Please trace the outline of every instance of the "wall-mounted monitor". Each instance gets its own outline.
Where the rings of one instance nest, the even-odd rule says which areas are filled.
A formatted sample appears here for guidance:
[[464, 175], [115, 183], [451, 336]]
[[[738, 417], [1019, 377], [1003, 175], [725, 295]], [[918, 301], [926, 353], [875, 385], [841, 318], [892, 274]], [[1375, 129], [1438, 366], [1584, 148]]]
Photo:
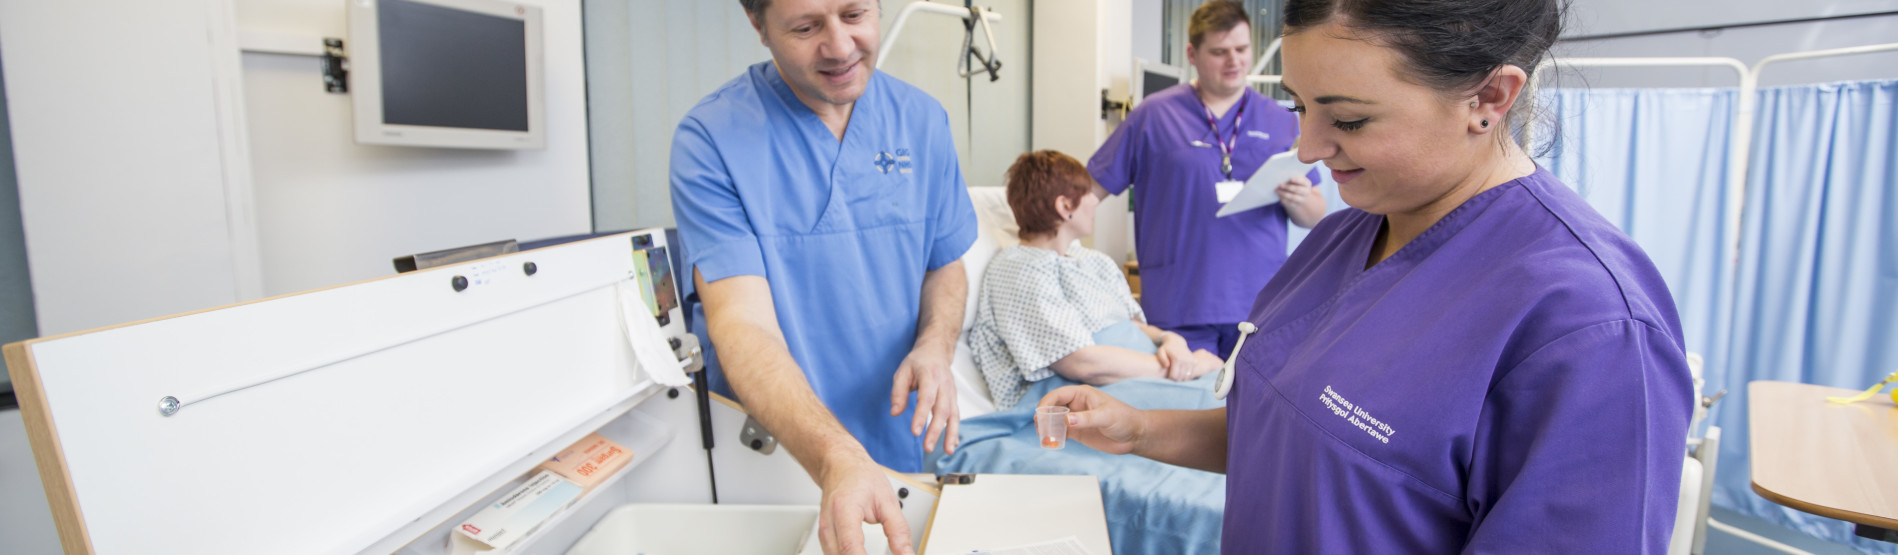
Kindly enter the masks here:
[[348, 0], [350, 79], [356, 142], [363, 144], [486, 149], [536, 149], [545, 148], [544, 69], [542, 10], [538, 7], [497, 0]]
[[1182, 68], [1149, 62], [1140, 58], [1135, 58], [1133, 75], [1135, 80], [1134, 86], [1130, 87], [1132, 95], [1132, 105], [1136, 106], [1146, 97], [1178, 84], [1184, 82], [1186, 71]]

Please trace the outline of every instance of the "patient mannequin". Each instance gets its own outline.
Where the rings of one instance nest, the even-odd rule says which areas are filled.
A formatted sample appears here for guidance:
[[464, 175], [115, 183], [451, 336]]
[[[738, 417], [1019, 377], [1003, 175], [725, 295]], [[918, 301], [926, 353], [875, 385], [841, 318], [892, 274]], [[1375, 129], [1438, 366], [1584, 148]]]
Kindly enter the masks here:
[[1030, 384], [1057, 375], [1091, 385], [1105, 385], [1131, 378], [1154, 377], [1186, 382], [1216, 371], [1224, 362], [1207, 350], [1192, 351], [1182, 336], [1148, 325], [1117, 264], [1109, 256], [1074, 243], [1092, 234], [1097, 197], [1091, 194], [1094, 184], [1084, 165], [1070, 156], [1049, 149], [1021, 155], [1007, 172], [1007, 199], [1020, 229], [1021, 244], [998, 252], [988, 266], [976, 304], [976, 317], [968, 341], [998, 409], [1015, 406]]

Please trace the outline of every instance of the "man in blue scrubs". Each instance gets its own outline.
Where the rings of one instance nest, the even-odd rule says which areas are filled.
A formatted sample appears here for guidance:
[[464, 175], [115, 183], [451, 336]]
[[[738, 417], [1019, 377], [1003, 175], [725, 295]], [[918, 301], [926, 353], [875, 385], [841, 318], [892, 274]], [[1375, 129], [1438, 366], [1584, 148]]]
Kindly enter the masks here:
[[740, 0], [773, 60], [755, 65], [708, 96], [689, 112], [676, 132], [671, 161], [671, 192], [688, 264], [693, 270], [717, 364], [711, 376], [714, 389], [734, 394], [803, 466], [824, 491], [819, 533], [827, 553], [862, 553], [861, 522], [882, 523], [894, 553], [911, 552], [907, 522], [879, 464], [901, 472], [920, 472], [923, 454], [946, 432], [945, 449], [954, 449], [958, 416], [950, 366], [968, 286], [959, 259], [976, 238], [975, 223], [944, 109], [924, 92], [873, 69], [880, 33], [878, 3], [871, 0]]
[[1296, 177], [1276, 188], [1282, 202], [1222, 218], [1213, 217], [1221, 205], [1271, 156], [1292, 148], [1299, 131], [1296, 118], [1272, 99], [1250, 88], [1245, 80], [1253, 61], [1249, 19], [1241, 3], [1215, 0], [1201, 5], [1190, 18], [1187, 57], [1199, 75], [1193, 83], [1177, 85], [1147, 97], [1091, 157], [1088, 170], [1103, 188], [1096, 195], [1120, 194], [1133, 185], [1138, 254], [1142, 281], [1141, 303], [1150, 324], [1182, 334], [1193, 350], [1205, 349], [1226, 357], [1237, 338], [1236, 324], [1247, 316], [1246, 307], [1287, 258], [1287, 222], [1309, 229], [1326, 215], [1325, 197], [1312, 184], [1319, 176]]

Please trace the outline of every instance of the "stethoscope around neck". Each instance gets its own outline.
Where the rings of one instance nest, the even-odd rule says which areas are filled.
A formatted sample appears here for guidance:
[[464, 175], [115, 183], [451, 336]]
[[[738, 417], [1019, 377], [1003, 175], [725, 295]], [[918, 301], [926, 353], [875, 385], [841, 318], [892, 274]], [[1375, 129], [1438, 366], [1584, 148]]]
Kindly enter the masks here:
[[1248, 336], [1257, 331], [1257, 326], [1248, 321], [1238, 323], [1238, 330], [1240, 334], [1234, 346], [1233, 352], [1226, 360], [1220, 373], [1217, 377], [1214, 392], [1215, 399], [1224, 400], [1230, 392], [1234, 384], [1236, 376], [1235, 367]]

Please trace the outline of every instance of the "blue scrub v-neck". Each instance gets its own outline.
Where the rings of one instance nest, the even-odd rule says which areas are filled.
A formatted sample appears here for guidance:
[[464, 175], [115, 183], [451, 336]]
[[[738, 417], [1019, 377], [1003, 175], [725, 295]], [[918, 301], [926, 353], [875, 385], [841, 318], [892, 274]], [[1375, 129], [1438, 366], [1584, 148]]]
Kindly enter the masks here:
[[[808, 109], [796, 95], [774, 62], [765, 62], [770, 65], [765, 69], [763, 77], [781, 102], [792, 109], [787, 111], [795, 122], [801, 134], [815, 152], [829, 152], [830, 156], [824, 167], [828, 169], [824, 173], [829, 177], [825, 208], [827, 215], [832, 207], [828, 202], [836, 197], [834, 189], [839, 178], [840, 162], [853, 137], [851, 128], [856, 126], [854, 106], [851, 121], [846, 124], [844, 135], [841, 139], [832, 134], [828, 127], [814, 111]], [[868, 96], [877, 79], [871, 79], [862, 96]], [[805, 107], [801, 111], [795, 107]]]

